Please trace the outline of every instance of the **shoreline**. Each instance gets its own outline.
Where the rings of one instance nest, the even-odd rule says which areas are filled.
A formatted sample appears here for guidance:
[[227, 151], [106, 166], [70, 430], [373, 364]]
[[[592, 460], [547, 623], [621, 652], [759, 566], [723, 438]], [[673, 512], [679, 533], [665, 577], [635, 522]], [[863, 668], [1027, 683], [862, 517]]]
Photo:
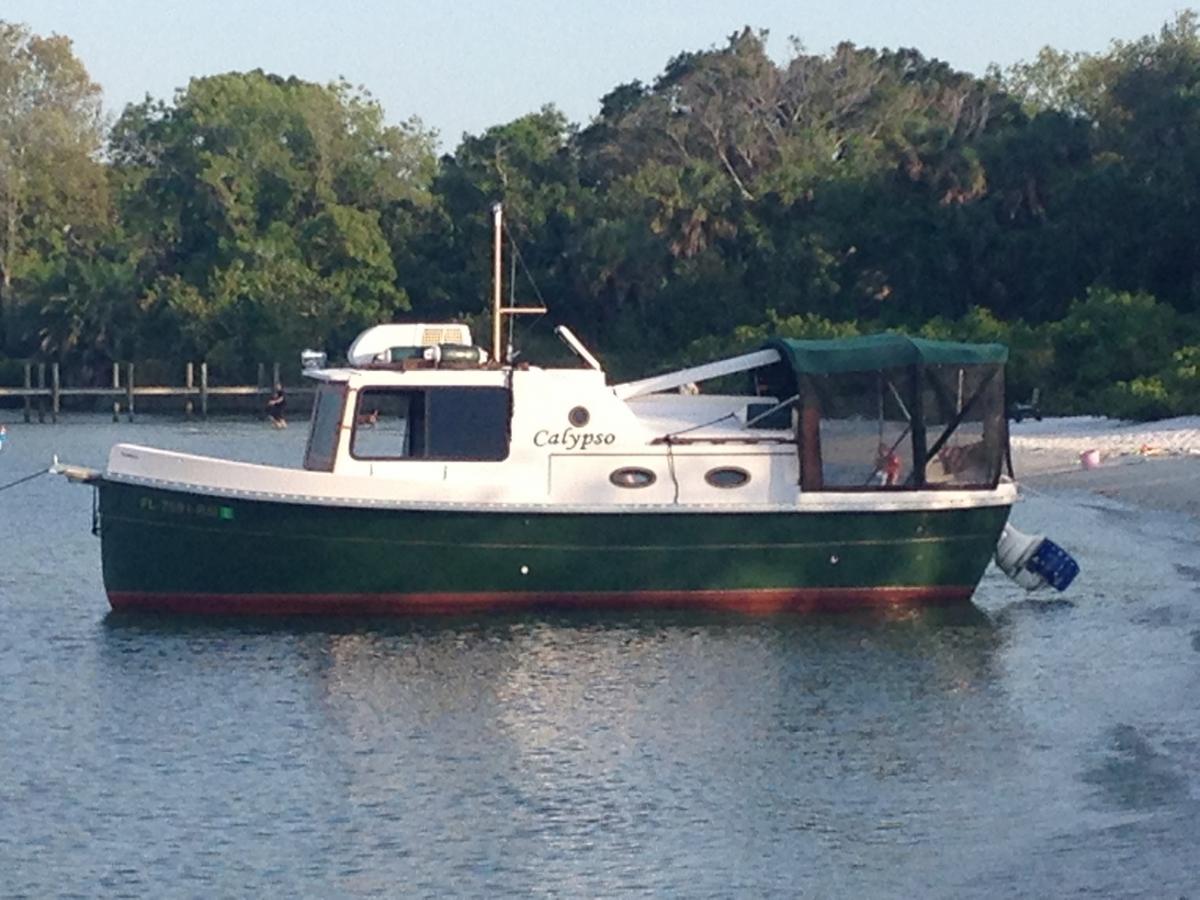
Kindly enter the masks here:
[[1179, 513], [1200, 518], [1200, 457], [1188, 455], [1117, 457], [1103, 460], [1098, 468], [1087, 469], [1082, 466], [1077, 455], [1068, 452], [1018, 448], [1014, 447], [1013, 462], [1018, 483], [1039, 491], [1085, 491], [1146, 509]]
[[[1080, 416], [1009, 423], [1016, 480], [1034, 491], [1086, 491], [1146, 510], [1165, 511], [1200, 517], [1200, 415], [1148, 422], [1130, 422], [1099, 417]], [[1089, 469], [1081, 465], [1083, 453], [1093, 454], [1099, 464]]]

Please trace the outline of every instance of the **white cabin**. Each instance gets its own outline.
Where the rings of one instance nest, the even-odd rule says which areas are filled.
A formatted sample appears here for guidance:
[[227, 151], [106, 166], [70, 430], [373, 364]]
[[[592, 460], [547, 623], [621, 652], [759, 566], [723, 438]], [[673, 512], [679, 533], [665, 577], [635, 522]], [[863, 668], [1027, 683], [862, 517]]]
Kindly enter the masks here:
[[[304, 469], [376, 481], [380, 494], [432, 501], [568, 504], [732, 504], [793, 502], [797, 494], [798, 461], [791, 429], [747, 428], [748, 409], [776, 403], [772, 397], [704, 395], [656, 392], [690, 382], [692, 378], [609, 386], [603, 371], [592, 368], [546, 369], [532, 366], [502, 367], [439, 358], [435, 347], [391, 346], [391, 340], [412, 341], [435, 326], [379, 326], [356, 339], [352, 359], [375, 361], [342, 369], [309, 370], [306, 375], [319, 381]], [[779, 361], [778, 354], [770, 350], [742, 367]]]

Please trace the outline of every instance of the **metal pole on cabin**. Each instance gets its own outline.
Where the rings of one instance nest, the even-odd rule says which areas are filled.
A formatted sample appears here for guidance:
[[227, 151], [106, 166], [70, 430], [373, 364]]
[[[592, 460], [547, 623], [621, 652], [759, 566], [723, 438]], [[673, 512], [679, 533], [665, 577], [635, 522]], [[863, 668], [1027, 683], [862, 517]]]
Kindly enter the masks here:
[[46, 385], [46, 370], [45, 363], [38, 363], [38, 380], [37, 384], [39, 392], [38, 397], [38, 420], [39, 424], [44, 423], [45, 419], [45, 398], [43, 393]]
[[502, 365], [501, 350], [502, 330], [501, 326], [502, 262], [502, 204], [496, 203], [492, 208], [494, 224], [493, 277], [492, 353], [494, 362]]
[[27, 425], [31, 421], [32, 403], [31, 395], [32, 387], [32, 365], [27, 360], [24, 364], [24, 386], [25, 390], [24, 399], [24, 421]]
[[126, 364], [126, 375], [127, 409], [128, 421], [133, 423], [135, 414], [134, 393], [134, 364], [130, 362]]
[[[112, 364], [112, 387], [115, 392], [120, 390], [120, 376], [119, 363], [115, 361]], [[113, 402], [112, 413], [114, 423], [119, 421], [120, 402], [118, 396]]]
[[202, 418], [206, 420], [208, 415], [208, 378], [207, 361], [202, 361], [200, 365], [200, 384], [201, 414]]
[[51, 368], [51, 377], [52, 393], [51, 412], [52, 422], [56, 424], [60, 407], [60, 368], [58, 362], [53, 362]]
[[913, 486], [920, 488], [926, 485], [926, 474], [925, 469], [928, 459], [927, 430], [924, 415], [925, 372], [923, 365], [917, 364], [912, 367], [910, 376], [911, 388], [911, 433], [913, 449]]
[[192, 397], [192, 392], [194, 388], [194, 364], [190, 361], [186, 363], [186, 387], [187, 391], [184, 411], [187, 419], [191, 419], [194, 411]]

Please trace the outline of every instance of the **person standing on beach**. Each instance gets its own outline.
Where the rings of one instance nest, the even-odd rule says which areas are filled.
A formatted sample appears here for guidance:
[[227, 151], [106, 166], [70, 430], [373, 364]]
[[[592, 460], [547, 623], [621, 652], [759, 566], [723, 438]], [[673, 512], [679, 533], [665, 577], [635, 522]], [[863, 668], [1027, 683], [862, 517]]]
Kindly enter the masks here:
[[272, 395], [267, 401], [266, 412], [273, 426], [278, 429], [287, 428], [287, 423], [285, 418], [286, 404], [286, 397], [281, 383], [276, 383]]

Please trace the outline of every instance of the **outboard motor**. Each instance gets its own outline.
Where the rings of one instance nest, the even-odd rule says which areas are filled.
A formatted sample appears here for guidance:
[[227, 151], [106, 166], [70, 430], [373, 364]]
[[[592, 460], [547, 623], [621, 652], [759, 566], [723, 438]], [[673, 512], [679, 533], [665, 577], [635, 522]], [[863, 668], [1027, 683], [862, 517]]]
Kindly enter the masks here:
[[1028, 591], [1036, 590], [1048, 584], [1059, 591], [1065, 590], [1079, 573], [1079, 565], [1068, 552], [1052, 541], [1041, 535], [1027, 535], [1006, 524], [998, 543], [995, 556], [996, 563], [1008, 576]]

